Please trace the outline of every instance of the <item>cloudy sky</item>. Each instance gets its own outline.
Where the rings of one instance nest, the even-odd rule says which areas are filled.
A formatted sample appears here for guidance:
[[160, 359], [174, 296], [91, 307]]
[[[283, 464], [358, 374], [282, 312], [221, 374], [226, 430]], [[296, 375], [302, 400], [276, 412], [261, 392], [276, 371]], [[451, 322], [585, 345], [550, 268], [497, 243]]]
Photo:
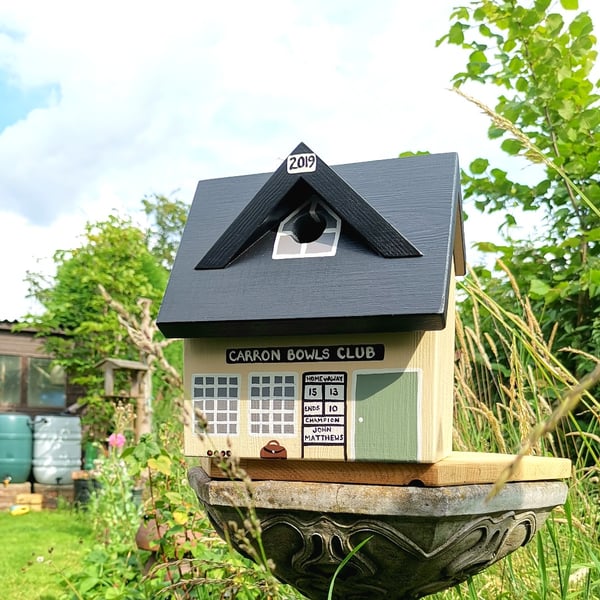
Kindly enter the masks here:
[[[486, 138], [487, 120], [472, 106], [448, 90], [450, 77], [464, 66], [465, 57], [457, 47], [435, 47], [435, 40], [447, 31], [451, 10], [460, 0], [422, 0], [405, 3], [393, 0], [272, 0], [215, 2], [163, 1], [0, 0], [0, 313], [0, 319], [17, 319], [36, 306], [26, 299], [27, 287], [23, 280], [27, 271], [50, 271], [53, 251], [75, 247], [86, 221], [96, 221], [115, 211], [136, 215], [145, 194], [171, 194], [189, 203], [198, 179], [272, 171], [301, 140], [331, 165], [397, 156], [402, 150], [457, 151], [464, 166], [479, 155], [498, 162], [507, 160]], [[492, 220], [472, 217], [466, 225], [468, 243], [483, 239], [496, 228]], [[600, 21], [598, 0], [580, 0], [580, 5]], [[507, 166], [526, 178], [528, 166], [517, 161]], [[485, 100], [486, 90], [472, 90]]]

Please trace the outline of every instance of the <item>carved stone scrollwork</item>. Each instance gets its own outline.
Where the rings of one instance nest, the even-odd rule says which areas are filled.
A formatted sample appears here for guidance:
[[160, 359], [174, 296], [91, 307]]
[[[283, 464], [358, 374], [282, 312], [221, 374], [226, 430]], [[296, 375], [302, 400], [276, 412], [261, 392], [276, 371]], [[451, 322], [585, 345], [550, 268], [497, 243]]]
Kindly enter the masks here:
[[[330, 503], [322, 498], [331, 497], [332, 487], [337, 502], [340, 497], [340, 484], [305, 484], [294, 482], [254, 482], [264, 491], [270, 483], [272, 488], [265, 496], [253, 491], [252, 498], [262, 529], [262, 542], [267, 554], [275, 562], [275, 576], [299, 589], [310, 599], [326, 599], [330, 581], [340, 562], [363, 540], [371, 538], [348, 562], [336, 580], [334, 598], [347, 600], [372, 599], [415, 599], [451, 587], [484, 569], [530, 541], [553, 507], [565, 501], [566, 485], [560, 481], [543, 482], [508, 484], [502, 493], [503, 497], [486, 504], [485, 500], [491, 486], [456, 486], [445, 488], [415, 488], [380, 486], [353, 486], [357, 504], [382, 487], [381, 497], [386, 510], [373, 506], [372, 514], [356, 513], [350, 500], [347, 505]], [[244, 506], [244, 498], [238, 493], [231, 494], [233, 482], [201, 481], [190, 474], [190, 479], [218, 531], [222, 533], [232, 521], [242, 525], [238, 511], [232, 506], [231, 499], [236, 497], [236, 506]], [[313, 494], [318, 488], [311, 488], [315, 506], [296, 507], [297, 486], [322, 486], [322, 494]], [[419, 506], [413, 504], [417, 497], [423, 498]]]

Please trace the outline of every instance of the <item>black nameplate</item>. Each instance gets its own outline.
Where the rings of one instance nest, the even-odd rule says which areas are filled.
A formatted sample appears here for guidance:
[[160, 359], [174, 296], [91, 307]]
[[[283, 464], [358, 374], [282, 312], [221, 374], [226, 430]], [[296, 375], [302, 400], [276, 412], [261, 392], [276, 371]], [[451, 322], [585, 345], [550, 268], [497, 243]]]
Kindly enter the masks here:
[[238, 348], [226, 349], [226, 362], [230, 364], [251, 363], [339, 362], [364, 361], [380, 361], [384, 359], [385, 351], [384, 344], [359, 344], [355, 345], [298, 346], [282, 347]]

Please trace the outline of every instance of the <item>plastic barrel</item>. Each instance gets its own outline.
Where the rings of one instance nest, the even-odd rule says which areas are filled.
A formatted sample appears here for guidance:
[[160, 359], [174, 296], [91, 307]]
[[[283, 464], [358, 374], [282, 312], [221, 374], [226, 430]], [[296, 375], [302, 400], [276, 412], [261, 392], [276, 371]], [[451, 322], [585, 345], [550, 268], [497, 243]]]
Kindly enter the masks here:
[[72, 472], [81, 469], [81, 425], [79, 417], [67, 416], [52, 416], [36, 416], [33, 423], [33, 473], [35, 481], [41, 484], [51, 485], [72, 484]]
[[8, 414], [0, 414], [0, 482], [7, 480], [13, 483], [23, 483], [28, 480], [32, 463], [32, 436], [31, 421], [28, 415], [10, 413]]

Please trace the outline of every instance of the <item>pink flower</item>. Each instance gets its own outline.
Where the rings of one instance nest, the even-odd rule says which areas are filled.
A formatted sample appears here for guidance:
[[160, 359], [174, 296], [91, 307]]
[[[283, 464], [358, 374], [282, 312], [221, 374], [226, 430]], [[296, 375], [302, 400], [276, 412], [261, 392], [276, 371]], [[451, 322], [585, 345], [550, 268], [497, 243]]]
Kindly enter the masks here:
[[108, 439], [108, 443], [110, 447], [117, 448], [121, 448], [125, 445], [126, 439], [124, 435], [120, 433], [112, 433]]

